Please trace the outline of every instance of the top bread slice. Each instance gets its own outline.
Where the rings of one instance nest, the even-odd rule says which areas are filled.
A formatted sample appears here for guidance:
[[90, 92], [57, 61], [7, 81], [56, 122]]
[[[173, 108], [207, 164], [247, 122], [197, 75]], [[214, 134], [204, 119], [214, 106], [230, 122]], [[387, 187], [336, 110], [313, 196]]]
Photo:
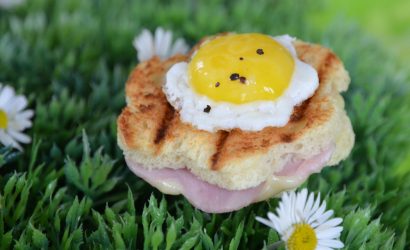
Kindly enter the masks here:
[[127, 105], [123, 110], [117, 121], [118, 129], [118, 143], [126, 158], [141, 164], [147, 168], [187, 168], [200, 179], [230, 190], [239, 190], [257, 186], [281, 170], [289, 158], [307, 159], [318, 154], [330, 146], [336, 147], [327, 165], [335, 165], [348, 156], [354, 144], [354, 135], [350, 121], [344, 109], [344, 101], [339, 92], [347, 90], [350, 80], [348, 74], [339, 58], [330, 50], [321, 46], [295, 40], [294, 44], [299, 58], [316, 69], [319, 77], [319, 86], [314, 95], [295, 108], [288, 124], [283, 127], [268, 127], [258, 132], [249, 132], [236, 129], [229, 131], [218, 131], [213, 133], [196, 129], [190, 125], [181, 121], [178, 112], [168, 103], [162, 89], [167, 71], [174, 63], [188, 60], [190, 55], [177, 55], [165, 61], [155, 57], [136, 66], [130, 75], [126, 84], [126, 97]]

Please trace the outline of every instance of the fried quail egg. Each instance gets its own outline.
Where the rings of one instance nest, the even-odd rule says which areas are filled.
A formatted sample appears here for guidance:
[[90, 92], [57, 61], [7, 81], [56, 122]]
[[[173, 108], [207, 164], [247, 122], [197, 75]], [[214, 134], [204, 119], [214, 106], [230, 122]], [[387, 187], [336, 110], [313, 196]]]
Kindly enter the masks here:
[[204, 42], [193, 54], [188, 62], [177, 63], [170, 68], [166, 75], [166, 80], [163, 90], [170, 104], [179, 111], [181, 120], [192, 125], [198, 129], [213, 132], [219, 130], [229, 130], [237, 128], [246, 131], [259, 131], [266, 127], [281, 127], [287, 124], [294, 108], [313, 95], [318, 86], [318, 74], [314, 68], [298, 59], [293, 43], [294, 39], [287, 35], [272, 37], [267, 35], [254, 33], [246, 34], [229, 34], [215, 37]]

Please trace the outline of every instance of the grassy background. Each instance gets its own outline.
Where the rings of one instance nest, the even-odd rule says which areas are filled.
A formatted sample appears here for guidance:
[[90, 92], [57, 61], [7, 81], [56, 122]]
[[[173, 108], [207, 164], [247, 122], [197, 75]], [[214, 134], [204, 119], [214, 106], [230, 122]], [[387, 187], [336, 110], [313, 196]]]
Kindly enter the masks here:
[[410, 2], [405, 0], [390, 1], [388, 0], [379, 0], [375, 1], [369, 0], [354, 1], [350, 0], [327, 0], [321, 2], [321, 11], [311, 13], [310, 19], [313, 20], [315, 26], [323, 30], [327, 28], [328, 23], [336, 20], [341, 21], [354, 22], [359, 23], [362, 28], [364, 28], [365, 32], [370, 34], [383, 43], [383, 46], [401, 60], [408, 70], [410, 67], [405, 63], [410, 55], [410, 15], [408, 15], [410, 8]]
[[[323, 44], [333, 49], [342, 59], [352, 78], [352, 86], [345, 95], [346, 107], [356, 133], [356, 144], [351, 156], [337, 167], [325, 169], [322, 173], [312, 176], [304, 185], [325, 195], [329, 207], [335, 210], [337, 216], [344, 218], [342, 240], [348, 249], [406, 249], [410, 247], [409, 229], [410, 211], [410, 161], [409, 140], [410, 130], [408, 74], [403, 54], [400, 60], [388, 44], [400, 45], [406, 41], [406, 27], [392, 37], [389, 33], [379, 34], [378, 24], [373, 28], [369, 18], [364, 16], [372, 14], [362, 4], [318, 1], [279, 1], [263, 0], [256, 3], [250, 0], [228, 1], [217, 0], [201, 1], [131, 1], [33, 0], [14, 10], [0, 10], [0, 81], [14, 86], [19, 93], [27, 95], [32, 109], [36, 112], [33, 128], [28, 131], [35, 140], [22, 154], [0, 147], [0, 249], [206, 249], [259, 249], [279, 239], [275, 232], [255, 221], [255, 215], [265, 216], [267, 211], [276, 209], [277, 199], [256, 204], [236, 212], [220, 215], [210, 215], [194, 209], [182, 197], [164, 196], [136, 177], [128, 170], [116, 145], [116, 129], [115, 120], [125, 102], [123, 91], [127, 75], [137, 62], [135, 52], [131, 44], [133, 37], [143, 28], [167, 27], [193, 44], [202, 36], [223, 31], [258, 32], [273, 34], [289, 33], [305, 40]], [[379, 16], [391, 10], [378, 2]], [[393, 8], [402, 9], [396, 2]]]

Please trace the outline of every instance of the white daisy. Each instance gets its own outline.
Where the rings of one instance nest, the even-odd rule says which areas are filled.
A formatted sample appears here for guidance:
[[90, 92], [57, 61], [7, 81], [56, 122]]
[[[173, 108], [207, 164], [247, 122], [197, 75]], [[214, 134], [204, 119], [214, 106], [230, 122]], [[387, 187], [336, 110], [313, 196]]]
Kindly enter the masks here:
[[0, 8], [5, 9], [10, 9], [18, 6], [19, 5], [23, 4], [26, 1], [24, 0], [0, 0]]
[[30, 119], [34, 113], [32, 110], [24, 110], [28, 103], [26, 97], [20, 95], [16, 95], [14, 89], [9, 86], [4, 86], [0, 84], [0, 143], [6, 146], [10, 146], [15, 148], [19, 150], [23, 150], [19, 143], [30, 143], [32, 139], [21, 131], [32, 126], [32, 123]]
[[303, 188], [299, 193], [291, 192], [286, 192], [282, 195], [282, 199], [276, 211], [276, 215], [270, 212], [267, 215], [269, 219], [265, 219], [257, 216], [256, 220], [276, 230], [280, 234], [282, 241], [286, 244], [286, 249], [293, 250], [327, 250], [343, 248], [344, 244], [339, 239], [343, 227], [339, 225], [344, 221], [340, 218], [331, 218], [333, 214], [333, 210], [326, 211], [326, 201], [320, 202], [320, 192], [315, 201], [313, 192], [308, 196], [308, 190]]
[[138, 60], [141, 62], [146, 61], [155, 56], [159, 56], [162, 61], [178, 53], [183, 54], [187, 52], [189, 48], [185, 41], [181, 38], [177, 39], [173, 44], [172, 39], [173, 35], [171, 31], [165, 30], [161, 27], [158, 27], [156, 30], [154, 36], [149, 30], [145, 29], [138, 35], [134, 39], [133, 44], [136, 49], [138, 53]]

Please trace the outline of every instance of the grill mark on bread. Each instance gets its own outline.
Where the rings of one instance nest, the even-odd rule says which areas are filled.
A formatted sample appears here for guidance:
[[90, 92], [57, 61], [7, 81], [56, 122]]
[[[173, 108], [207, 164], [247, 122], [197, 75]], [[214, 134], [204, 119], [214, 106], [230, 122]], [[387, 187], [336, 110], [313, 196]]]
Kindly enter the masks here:
[[332, 65], [335, 61], [336, 60], [338, 60], [335, 54], [332, 53], [328, 51], [326, 55], [323, 58], [323, 59], [318, 67], [318, 71], [319, 83], [321, 83], [326, 80], [327, 76]]
[[134, 114], [132, 112], [129, 107], [125, 107], [122, 111], [121, 115], [119, 116], [117, 120], [118, 128], [121, 132], [122, 137], [124, 142], [128, 147], [132, 148], [136, 146], [133, 139], [135, 135], [135, 134], [131, 121]]
[[223, 150], [225, 143], [230, 134], [230, 132], [225, 131], [221, 131], [220, 130], [218, 139], [215, 145], [216, 145], [216, 150], [214, 154], [212, 155], [211, 160], [211, 169], [213, 170], [217, 170], [219, 169], [218, 165], [222, 150]]
[[294, 108], [293, 112], [290, 118], [290, 122], [298, 122], [303, 119], [305, 112], [309, 105], [311, 98], [309, 98], [300, 105], [295, 107]]
[[267, 139], [263, 139], [261, 145], [262, 148], [265, 148], [269, 146], [270, 145], [270, 141]]
[[286, 134], [281, 134], [280, 136], [281, 142], [285, 143], [289, 143], [293, 141], [294, 139], [294, 134], [290, 134], [284, 133]]
[[129, 116], [131, 112], [129, 111], [127, 107], [123, 109], [121, 114], [118, 118], [117, 122], [119, 130], [121, 131], [124, 139], [125, 139], [125, 143], [127, 143], [127, 138], [130, 138], [132, 135], [127, 123], [125, 117]]
[[[324, 82], [334, 61], [338, 60], [336, 56], [336, 55], [329, 51], [327, 51], [317, 68], [318, 75], [319, 81], [319, 85], [312, 97], [313, 97]], [[290, 122], [298, 122], [303, 119], [307, 108], [308, 108], [311, 98], [305, 100], [301, 105], [294, 107], [294, 109], [290, 119]], [[301, 58], [309, 51], [305, 50], [305, 46], [298, 46], [303, 49], [302, 50], [299, 56]]]
[[175, 114], [175, 110], [167, 101], [166, 105], [166, 109], [163, 117], [159, 127], [158, 128], [156, 132], [156, 135], [154, 140], [154, 144], [159, 145], [165, 137], [170, 124]]
[[142, 113], [146, 113], [152, 110], [155, 106], [154, 104], [150, 104], [146, 105], [143, 104], [139, 105], [139, 111]]
[[156, 99], [160, 98], [161, 95], [152, 93], [147, 93], [143, 95], [145, 96], [144, 97], [148, 99]]

